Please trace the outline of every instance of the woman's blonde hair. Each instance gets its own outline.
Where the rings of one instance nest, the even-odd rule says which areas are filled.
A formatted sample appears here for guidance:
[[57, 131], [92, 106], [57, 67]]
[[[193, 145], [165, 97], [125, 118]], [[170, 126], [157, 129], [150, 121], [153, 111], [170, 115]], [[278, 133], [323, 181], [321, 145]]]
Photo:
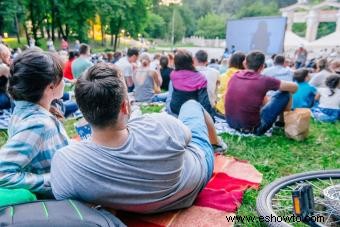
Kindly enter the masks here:
[[150, 54], [144, 53], [140, 55], [140, 59], [139, 59], [142, 64], [143, 67], [145, 67], [150, 64], [151, 60], [151, 59], [149, 55]]

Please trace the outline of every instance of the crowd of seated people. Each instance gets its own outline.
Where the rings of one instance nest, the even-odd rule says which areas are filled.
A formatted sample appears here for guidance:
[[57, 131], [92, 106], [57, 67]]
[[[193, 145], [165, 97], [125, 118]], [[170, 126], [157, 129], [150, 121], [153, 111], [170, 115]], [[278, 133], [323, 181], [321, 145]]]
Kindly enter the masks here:
[[[60, 199], [76, 199], [113, 208], [142, 213], [153, 213], [188, 207], [192, 205], [197, 195], [211, 178], [214, 165], [214, 152], [223, 152], [227, 147], [216, 133], [214, 126], [214, 117], [222, 117], [233, 128], [242, 133], [250, 133], [260, 136], [267, 132], [285, 112], [297, 108], [311, 108], [319, 120], [339, 119], [340, 100], [339, 61], [318, 60], [315, 70], [291, 67], [284, 55], [276, 55], [273, 59], [273, 66], [266, 68], [266, 57], [262, 52], [256, 51], [245, 53], [236, 51], [221, 61], [229, 61], [221, 76], [218, 61], [208, 64], [208, 54], [203, 49], [194, 54], [186, 50], [177, 50], [173, 53], [156, 55], [153, 59], [149, 53], [142, 53], [136, 48], [130, 48], [124, 53], [118, 52], [107, 58], [91, 58], [90, 46], [79, 43], [79, 53], [69, 50], [69, 57], [65, 67], [58, 53], [31, 48], [10, 59], [10, 50], [0, 43], [0, 107], [11, 109], [11, 118], [8, 125], [8, 140], [0, 150], [0, 188], [14, 189], [23, 188], [42, 196]], [[90, 140], [71, 143], [60, 119], [68, 115], [66, 101], [74, 101], [64, 93], [64, 81], [74, 84], [75, 105], [92, 128], [92, 136]], [[131, 119], [131, 107], [128, 92], [133, 92], [137, 102], [167, 101], [169, 113], [158, 113]], [[299, 60], [307, 56], [301, 51]]]

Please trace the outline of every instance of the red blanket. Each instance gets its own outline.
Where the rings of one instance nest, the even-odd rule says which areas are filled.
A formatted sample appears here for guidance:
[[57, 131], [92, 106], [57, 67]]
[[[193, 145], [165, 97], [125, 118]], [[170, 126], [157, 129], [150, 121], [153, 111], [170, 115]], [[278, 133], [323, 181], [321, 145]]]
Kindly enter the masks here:
[[126, 213], [117, 213], [118, 217], [127, 225], [130, 227], [154, 227], [187, 226], [193, 226], [197, 227], [204, 226], [233, 226], [233, 223], [228, 223], [226, 216], [233, 216], [242, 202], [244, 191], [249, 188], [258, 189], [260, 183], [262, 179], [262, 174], [257, 171], [252, 165], [244, 161], [236, 160], [235, 158], [218, 155], [215, 158], [214, 174], [208, 184], [198, 196], [193, 206], [187, 209], [168, 212], [162, 214], [148, 215], [141, 215]]

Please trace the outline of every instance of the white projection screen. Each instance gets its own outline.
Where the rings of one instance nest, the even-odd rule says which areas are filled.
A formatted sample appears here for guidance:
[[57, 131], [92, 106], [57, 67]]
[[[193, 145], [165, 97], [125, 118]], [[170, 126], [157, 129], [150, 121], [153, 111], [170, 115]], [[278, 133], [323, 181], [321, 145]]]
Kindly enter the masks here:
[[262, 51], [267, 54], [274, 54], [283, 53], [285, 32], [286, 28], [286, 17], [255, 17], [251, 18], [245, 18], [237, 20], [228, 20], [227, 25], [226, 40], [228, 49], [231, 50], [233, 45], [235, 46], [235, 50], [238, 51], [248, 52], [252, 50], [258, 50]]

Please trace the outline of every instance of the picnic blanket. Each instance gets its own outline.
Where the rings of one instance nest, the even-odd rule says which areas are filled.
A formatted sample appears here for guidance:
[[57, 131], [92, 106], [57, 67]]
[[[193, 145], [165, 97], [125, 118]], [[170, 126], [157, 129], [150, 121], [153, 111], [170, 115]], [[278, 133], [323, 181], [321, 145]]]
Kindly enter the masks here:
[[[217, 117], [215, 117], [215, 126], [217, 134], [227, 133], [227, 134], [239, 136], [250, 137], [255, 137], [256, 135], [250, 133], [246, 134], [247, 133], [242, 133], [233, 128], [230, 127], [226, 121], [227, 120]], [[264, 135], [268, 137], [271, 137], [272, 135], [272, 127], [271, 129], [267, 131]]]
[[204, 226], [233, 226], [233, 223], [227, 221], [226, 216], [233, 216], [242, 202], [244, 191], [250, 188], [257, 190], [262, 179], [262, 174], [257, 171], [252, 165], [245, 161], [241, 161], [231, 157], [227, 157], [220, 155], [216, 155], [215, 160], [214, 174], [207, 185], [198, 196], [193, 206], [189, 208], [180, 210], [172, 211], [160, 214], [147, 215], [135, 214], [123, 212], [118, 212], [110, 211], [117, 215], [128, 227], [154, 227], [193, 226], [197, 227]]

